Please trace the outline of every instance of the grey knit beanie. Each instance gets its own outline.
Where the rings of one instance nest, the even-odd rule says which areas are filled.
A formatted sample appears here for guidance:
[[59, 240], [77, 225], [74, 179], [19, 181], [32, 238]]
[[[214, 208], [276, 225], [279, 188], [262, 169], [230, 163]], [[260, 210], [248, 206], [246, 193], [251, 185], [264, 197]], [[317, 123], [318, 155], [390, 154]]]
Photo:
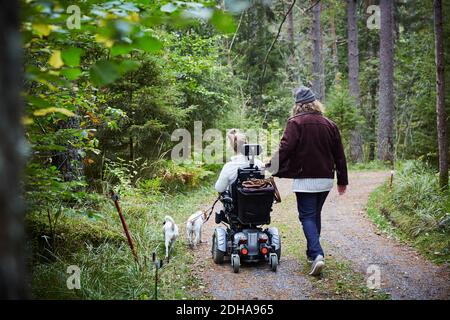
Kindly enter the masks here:
[[295, 102], [303, 104], [312, 102], [315, 100], [315, 96], [313, 92], [312, 92], [310, 88], [304, 86], [300, 86], [302, 87], [297, 88], [295, 92]]

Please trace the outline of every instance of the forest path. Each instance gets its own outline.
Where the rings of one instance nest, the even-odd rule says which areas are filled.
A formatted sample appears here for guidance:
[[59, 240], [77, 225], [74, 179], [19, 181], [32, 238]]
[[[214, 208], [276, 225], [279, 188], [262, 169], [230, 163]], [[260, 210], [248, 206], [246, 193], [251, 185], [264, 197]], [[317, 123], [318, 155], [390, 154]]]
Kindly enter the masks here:
[[[346, 261], [354, 271], [365, 276], [370, 265], [378, 265], [381, 277], [381, 289], [395, 299], [450, 299], [449, 270], [445, 267], [440, 267], [426, 260], [411, 248], [377, 231], [376, 226], [368, 219], [364, 210], [370, 192], [387, 179], [388, 172], [350, 172], [350, 184], [345, 196], [339, 196], [334, 187], [327, 199], [322, 212], [322, 242], [327, 259]], [[223, 265], [215, 265], [211, 259], [210, 248], [212, 233], [216, 226], [212, 217], [203, 229], [203, 243], [194, 252], [193, 274], [200, 279], [202, 285], [195, 290], [195, 294], [216, 299], [308, 299], [332, 297], [333, 293], [328, 294], [319, 282], [307, 275], [309, 266], [303, 257], [305, 245], [305, 241], [298, 218], [295, 197], [291, 190], [291, 180], [280, 179], [276, 182], [282, 195], [283, 202], [274, 206], [271, 225], [279, 228], [282, 236], [282, 257], [277, 273], [272, 272], [267, 263], [253, 264], [243, 264], [238, 274], [234, 274], [227, 259]]]

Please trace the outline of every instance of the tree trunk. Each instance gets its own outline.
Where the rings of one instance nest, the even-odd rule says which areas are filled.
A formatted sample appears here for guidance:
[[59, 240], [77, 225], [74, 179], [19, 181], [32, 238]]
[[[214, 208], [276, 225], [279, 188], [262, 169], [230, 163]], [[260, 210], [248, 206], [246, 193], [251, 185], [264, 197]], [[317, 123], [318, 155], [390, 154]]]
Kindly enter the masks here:
[[334, 14], [332, 14], [330, 18], [330, 32], [332, 39], [332, 58], [335, 75], [337, 76], [337, 75], [339, 71], [338, 56], [337, 37], [336, 31], [335, 18]]
[[0, 264], [0, 299], [18, 299], [27, 298], [24, 245], [24, 232], [23, 228], [24, 208], [21, 198], [21, 190], [20, 185], [23, 163], [23, 156], [25, 148], [25, 144], [21, 122], [23, 108], [21, 99], [22, 77], [22, 52], [19, 29], [19, 6], [17, 0], [2, 1], [2, 7], [0, 11], [0, 149]]
[[287, 30], [289, 46], [292, 48], [294, 45], [294, 12], [293, 14], [294, 9], [294, 7], [289, 13], [287, 19], [288, 24], [287, 26]]
[[[376, 83], [371, 85], [370, 90], [370, 108], [371, 110], [370, 115], [368, 119], [368, 123], [369, 129], [371, 133], [375, 133], [376, 131], [376, 112], [377, 106], [376, 95], [378, 87]], [[371, 161], [375, 160], [375, 152], [376, 140], [375, 138], [371, 138], [369, 144], [370, 142], [369, 149], [369, 153], [368, 160]]]
[[393, 162], [393, 128], [394, 102], [393, 79], [393, 4], [392, 0], [380, 0], [380, 68], [380, 78], [379, 109], [379, 116], [377, 141], [378, 149], [378, 160]]
[[[54, 162], [62, 174], [65, 181], [72, 181], [79, 180], [83, 175], [84, 170], [84, 166], [82, 161], [82, 157], [80, 154], [82, 150], [78, 148], [74, 147], [74, 145], [69, 142], [66, 146], [66, 151], [61, 153], [54, 157]], [[80, 129], [80, 118], [77, 114], [76, 116], [72, 117], [65, 121], [60, 121], [58, 126], [60, 130], [69, 129]], [[79, 138], [77, 137], [73, 137], [73, 142], [78, 142]]]
[[290, 81], [294, 82], [296, 78], [297, 69], [298, 68], [294, 67], [295, 63], [295, 49], [294, 28], [294, 12], [295, 6], [289, 13], [287, 17], [287, 24], [288, 22], [287, 29], [288, 42], [289, 50], [289, 56], [287, 66], [287, 70], [288, 76]]
[[313, 13], [312, 26], [311, 32], [313, 45], [313, 82], [312, 89], [318, 100], [324, 100], [325, 95], [324, 74], [324, 68], [322, 58], [322, 46], [321, 23], [321, 4], [319, 1], [312, 9]]
[[[266, 22], [265, 6], [259, 1], [253, 0], [252, 5], [247, 11], [247, 33], [248, 31], [247, 40], [250, 47], [255, 49], [252, 51], [247, 51], [245, 59], [247, 59], [247, 63], [259, 71], [258, 74], [262, 76], [264, 65], [263, 67], [264, 55], [263, 51], [257, 53], [256, 48], [263, 48], [266, 44], [266, 34], [264, 26]], [[257, 110], [261, 111], [264, 106], [263, 99], [263, 89], [266, 80], [261, 78], [257, 82], [256, 80], [248, 81], [249, 85], [249, 93], [251, 97], [250, 104]], [[249, 80], [253, 73], [253, 72], [248, 71], [247, 77]]]
[[[349, 80], [349, 84], [350, 94], [354, 99], [356, 106], [359, 111], [360, 105], [360, 96], [359, 73], [359, 60], [358, 35], [356, 9], [356, 0], [347, 0], [347, 12], [348, 34], [348, 58]], [[360, 128], [358, 126], [351, 134], [351, 148], [350, 153], [352, 161], [357, 162], [363, 162], [363, 142]]]
[[133, 137], [130, 133], [129, 140], [129, 157], [131, 162], [135, 161], [134, 160], [134, 144]]
[[434, 0], [434, 13], [435, 35], [435, 51], [436, 73], [436, 102], [437, 124], [438, 139], [439, 159], [439, 181], [441, 188], [448, 188], [448, 169], [449, 171], [448, 162], [448, 141], [446, 117], [445, 102], [445, 92], [444, 69], [444, 56], [443, 31], [442, 0]]

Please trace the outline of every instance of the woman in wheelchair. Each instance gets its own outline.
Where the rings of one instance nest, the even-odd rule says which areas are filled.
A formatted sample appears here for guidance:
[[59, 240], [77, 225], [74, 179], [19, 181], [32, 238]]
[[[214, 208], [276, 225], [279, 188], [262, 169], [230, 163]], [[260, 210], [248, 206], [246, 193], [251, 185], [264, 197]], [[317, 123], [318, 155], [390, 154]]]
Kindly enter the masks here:
[[[244, 133], [240, 132], [236, 129], [231, 129], [227, 134], [228, 140], [229, 138], [230, 145], [234, 152], [234, 156], [231, 157], [231, 161], [227, 162], [224, 166], [221, 171], [218, 179], [215, 185], [216, 192], [222, 193], [228, 190], [231, 184], [236, 180], [237, 176], [238, 169], [248, 167], [250, 163], [250, 159], [242, 153], [243, 151], [243, 147], [247, 142], [247, 138]], [[260, 161], [261, 160], [255, 159], [254, 165], [261, 169], [265, 165]]]
[[274, 188], [270, 186], [258, 185], [258, 181], [264, 183], [264, 164], [254, 157], [260, 154], [261, 148], [257, 145], [246, 145], [247, 140], [245, 135], [233, 128], [227, 135], [235, 155], [224, 166], [215, 185], [216, 190], [220, 193], [220, 199], [225, 209], [216, 213], [216, 224], [225, 223], [227, 228], [217, 227], [214, 232], [212, 243], [212, 257], [215, 263], [220, 264], [224, 262], [224, 256], [229, 256], [234, 272], [239, 272], [240, 260], [256, 262], [265, 260], [269, 263], [272, 270], [276, 272], [281, 251], [280, 237], [277, 229], [273, 227], [263, 229], [261, 226], [270, 224], [270, 214], [274, 200]]

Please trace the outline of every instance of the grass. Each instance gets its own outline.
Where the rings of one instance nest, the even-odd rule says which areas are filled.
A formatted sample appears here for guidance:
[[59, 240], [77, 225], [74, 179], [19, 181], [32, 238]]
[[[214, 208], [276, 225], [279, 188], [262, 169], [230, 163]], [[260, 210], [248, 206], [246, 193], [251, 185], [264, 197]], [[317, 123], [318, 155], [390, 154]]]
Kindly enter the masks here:
[[378, 188], [370, 195], [367, 207], [367, 214], [381, 230], [416, 248], [421, 253], [430, 260], [438, 264], [450, 262], [450, 192], [439, 190], [436, 175], [428, 168], [417, 162], [406, 162], [396, 174], [392, 188], [386, 184]]
[[[315, 278], [311, 280], [318, 287], [319, 291], [317, 298], [321, 299], [344, 300], [384, 300], [391, 299], [389, 295], [380, 290], [375, 290], [367, 288], [365, 276], [353, 270], [349, 263], [343, 260], [339, 260], [331, 256], [327, 256], [326, 261], [326, 266], [321, 277]], [[305, 264], [304, 272], [309, 272], [309, 265]]]
[[[301, 230], [300, 222], [293, 223], [290, 221], [277, 221], [276, 225], [279, 229], [282, 236], [282, 256], [287, 256], [296, 259], [303, 267], [302, 273], [312, 282], [317, 291], [313, 298], [318, 299], [325, 299], [352, 300], [361, 299], [382, 300], [389, 299], [389, 296], [381, 291], [373, 290], [367, 288], [366, 281], [363, 275], [353, 270], [348, 262], [329, 254], [326, 255], [326, 266], [321, 277], [310, 277], [308, 274], [310, 270], [310, 265], [307, 261], [305, 253], [306, 249], [306, 241]], [[295, 197], [292, 195], [285, 198], [282, 203], [278, 205], [280, 210], [284, 211], [296, 208]], [[329, 244], [322, 242], [325, 252], [331, 252], [333, 251]]]
[[[180, 239], [175, 246], [170, 263], [164, 265], [160, 271], [158, 299], [205, 299], [209, 297], [190, 294], [203, 284], [189, 272], [193, 259], [189, 250], [184, 250], [184, 222], [190, 214], [214, 199], [213, 187], [202, 187], [187, 192], [179, 192], [175, 194], [147, 193], [139, 189], [132, 189], [122, 193], [121, 205], [139, 255], [139, 264], [135, 263], [123, 233], [118, 215], [112, 202], [106, 198], [97, 204], [97, 209], [101, 214], [91, 217], [70, 214], [70, 209], [62, 214], [50, 244], [42, 237], [50, 234], [45, 212], [34, 212], [27, 217], [27, 226], [33, 258], [30, 264], [33, 297], [39, 299], [154, 299], [155, 270], [151, 261], [152, 252], [156, 251], [159, 258], [164, 256], [162, 225], [163, 217], [167, 214], [172, 216], [181, 228]], [[368, 205], [368, 214], [380, 229], [414, 245], [426, 256], [438, 263], [449, 262], [449, 228], [439, 228], [439, 222], [450, 213], [450, 196], [438, 192], [433, 183], [436, 177], [430, 172], [406, 163], [399, 166], [399, 176], [395, 178], [392, 192], [387, 186], [380, 187], [371, 195]], [[313, 298], [322, 299], [389, 299], [388, 295], [367, 288], [364, 275], [354, 271], [346, 261], [336, 256], [326, 255], [327, 266], [322, 277], [314, 278], [307, 276], [309, 269], [305, 256], [305, 242], [299, 222], [281, 221], [277, 224], [282, 235], [283, 255], [296, 259], [304, 268], [301, 272], [311, 280], [317, 290]], [[67, 290], [66, 282], [69, 275], [66, 271], [69, 265], [78, 265], [81, 270], [81, 290]], [[296, 207], [294, 196], [289, 196], [279, 206], [279, 210], [291, 210]], [[357, 170], [387, 169], [379, 164], [374, 163], [351, 168]], [[323, 243], [327, 252], [335, 251]], [[212, 186], [212, 181], [203, 184]], [[153, 190], [153, 186], [145, 186]]]
[[348, 170], [357, 171], [383, 171], [388, 170], [391, 168], [389, 164], [378, 160], [372, 160], [374, 161], [366, 162], [352, 163], [348, 163]]
[[[122, 197], [121, 206], [136, 246], [139, 258], [139, 265], [135, 263], [123, 233], [118, 215], [111, 201], [106, 201], [101, 205], [102, 219], [92, 220], [82, 216], [70, 217], [62, 216], [55, 238], [57, 239], [51, 248], [42, 241], [42, 236], [48, 234], [48, 227], [42, 214], [33, 214], [28, 217], [28, 229], [33, 231], [31, 240], [34, 256], [31, 267], [32, 273], [32, 293], [34, 298], [41, 299], [154, 299], [154, 269], [151, 259], [152, 252], [156, 250], [159, 257], [164, 257], [162, 226], [163, 217], [167, 214], [171, 215], [180, 227], [180, 240], [176, 244], [170, 262], [160, 269], [158, 299], [194, 299], [189, 293], [190, 288], [198, 286], [198, 282], [189, 272], [189, 265], [193, 262], [188, 250], [181, 249], [185, 245], [183, 228], [184, 222], [190, 214], [215, 197], [212, 188], [203, 187], [184, 194], [147, 196], [134, 192]], [[81, 290], [67, 290], [66, 282], [69, 275], [66, 271], [69, 265], [77, 265], [81, 270]]]

